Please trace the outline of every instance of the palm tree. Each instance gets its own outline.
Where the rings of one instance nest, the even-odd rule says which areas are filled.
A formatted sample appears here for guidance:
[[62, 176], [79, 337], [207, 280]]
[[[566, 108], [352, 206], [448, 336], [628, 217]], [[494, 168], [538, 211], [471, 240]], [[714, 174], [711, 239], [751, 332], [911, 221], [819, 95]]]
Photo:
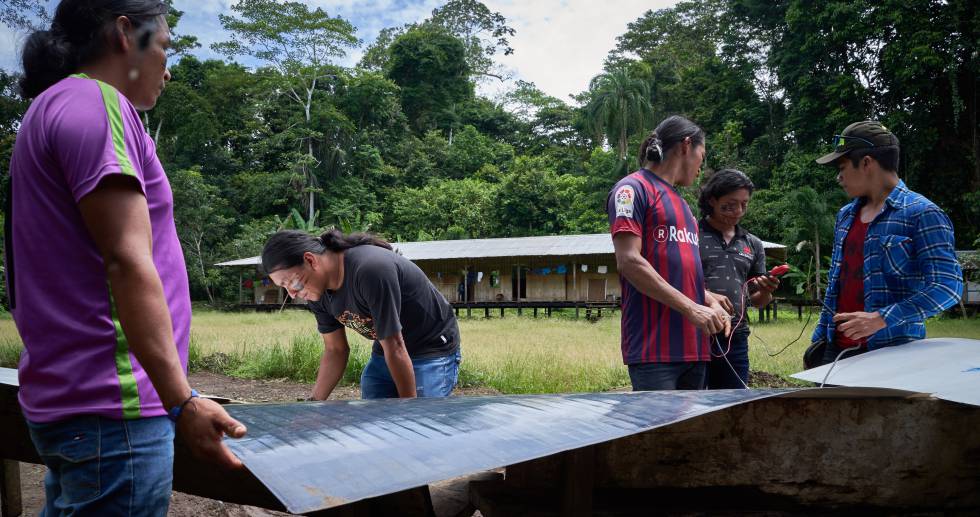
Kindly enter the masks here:
[[650, 84], [645, 80], [634, 76], [628, 68], [621, 67], [599, 75], [591, 80], [589, 89], [590, 102], [584, 107], [588, 124], [597, 137], [605, 136], [610, 144], [616, 143], [620, 160], [626, 159], [628, 137], [644, 127], [644, 122], [652, 116], [652, 107], [650, 99]]
[[834, 230], [836, 210], [825, 196], [820, 195], [812, 187], [801, 187], [787, 195], [785, 200], [788, 211], [788, 218], [784, 233], [786, 237], [792, 240], [799, 240], [797, 248], [809, 247], [812, 251], [815, 268], [814, 282], [816, 299], [822, 299], [821, 292], [821, 235], [832, 235]]

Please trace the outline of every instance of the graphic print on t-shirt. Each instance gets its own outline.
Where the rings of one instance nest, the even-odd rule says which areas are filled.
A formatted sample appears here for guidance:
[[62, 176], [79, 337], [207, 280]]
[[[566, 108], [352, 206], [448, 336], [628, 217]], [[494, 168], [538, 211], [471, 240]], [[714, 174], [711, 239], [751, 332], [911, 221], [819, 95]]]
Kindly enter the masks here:
[[357, 332], [364, 337], [371, 340], [377, 340], [377, 335], [372, 318], [359, 315], [348, 310], [337, 316], [337, 320], [346, 327], [350, 328]]

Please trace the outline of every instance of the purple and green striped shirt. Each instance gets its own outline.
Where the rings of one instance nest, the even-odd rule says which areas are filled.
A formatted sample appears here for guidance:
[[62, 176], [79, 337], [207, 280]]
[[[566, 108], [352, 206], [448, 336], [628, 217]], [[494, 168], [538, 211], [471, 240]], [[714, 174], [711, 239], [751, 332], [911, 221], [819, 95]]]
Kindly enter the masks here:
[[111, 85], [76, 74], [50, 87], [33, 101], [22, 122], [11, 159], [12, 217], [7, 256], [8, 293], [12, 293], [12, 313], [25, 347], [19, 366], [20, 402], [27, 419], [36, 422], [52, 422], [80, 415], [96, 415], [120, 419], [160, 416], [166, 413], [145, 371], [128, 348], [127, 341], [113, 315], [112, 302], [102, 256], [86, 228], [78, 208], [79, 201], [94, 190], [105, 177], [118, 174], [135, 177], [147, 201], [152, 232], [152, 253], [173, 323], [173, 334], [180, 358], [186, 370], [191, 312], [187, 275], [173, 217], [173, 199], [169, 181], [157, 157], [153, 141], [146, 132], [133, 105]]

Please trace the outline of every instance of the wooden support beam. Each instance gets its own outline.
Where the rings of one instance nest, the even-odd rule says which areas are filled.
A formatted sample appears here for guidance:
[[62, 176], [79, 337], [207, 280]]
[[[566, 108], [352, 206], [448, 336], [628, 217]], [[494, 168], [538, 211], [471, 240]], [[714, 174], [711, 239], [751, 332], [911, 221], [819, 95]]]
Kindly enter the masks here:
[[593, 508], [595, 457], [595, 446], [590, 446], [570, 451], [563, 454], [562, 490], [560, 512], [561, 517], [591, 517]]
[[0, 517], [19, 517], [23, 512], [19, 466], [18, 462], [10, 460], [2, 460], [0, 463]]
[[406, 517], [436, 517], [428, 485], [373, 498], [359, 501], [334, 508], [306, 514], [310, 516], [321, 517], [385, 517], [395, 515]]

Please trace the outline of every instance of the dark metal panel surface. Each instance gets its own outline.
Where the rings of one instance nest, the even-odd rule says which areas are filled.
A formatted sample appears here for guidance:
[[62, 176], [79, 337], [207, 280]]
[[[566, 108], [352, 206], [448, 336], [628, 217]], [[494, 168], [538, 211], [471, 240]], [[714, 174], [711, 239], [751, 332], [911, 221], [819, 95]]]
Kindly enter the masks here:
[[245, 464], [292, 513], [306, 513], [480, 471], [497, 468], [619, 438], [748, 401], [778, 395], [792, 390], [720, 390], [716, 391], [693, 391], [485, 397], [453, 397], [445, 399], [384, 400], [226, 406], [230, 414], [249, 426], [246, 439], [226, 441]]

